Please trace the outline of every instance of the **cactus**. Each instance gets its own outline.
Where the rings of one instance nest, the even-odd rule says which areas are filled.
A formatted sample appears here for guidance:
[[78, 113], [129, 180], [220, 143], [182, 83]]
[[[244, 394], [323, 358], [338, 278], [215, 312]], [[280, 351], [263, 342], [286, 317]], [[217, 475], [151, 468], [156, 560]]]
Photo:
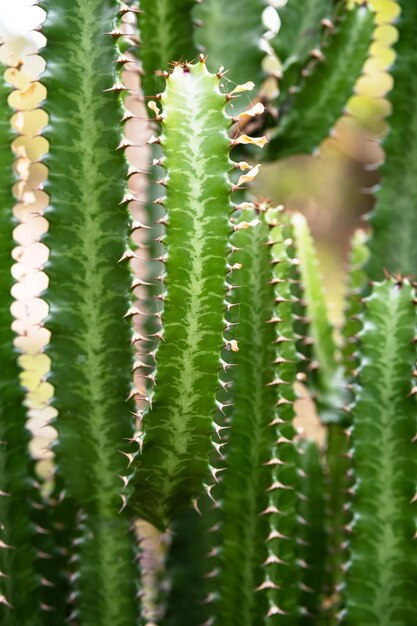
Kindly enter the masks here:
[[[352, 502], [352, 521], [350, 527], [350, 555], [346, 579], [346, 609], [343, 622], [351, 626], [362, 623], [394, 626], [414, 623], [417, 617], [417, 609], [413, 600], [417, 577], [417, 556], [414, 542], [416, 523], [413, 505], [416, 490], [417, 466], [413, 440], [416, 432], [416, 408], [412, 378], [416, 360], [414, 341], [416, 326], [415, 291], [407, 280], [399, 279], [375, 284], [371, 294], [366, 300], [360, 336], [360, 355], [352, 411], [352, 457], [356, 480]], [[369, 576], [369, 563], [373, 566], [373, 575]]]
[[[374, 13], [366, 6], [349, 10], [341, 0], [291, 0], [277, 9], [282, 25], [275, 36], [263, 21], [275, 11], [266, 0], [241, 3], [193, 0], [122, 2], [118, 0], [43, 0], [47, 98], [42, 105], [49, 118], [44, 134], [47, 141], [49, 246], [47, 302], [53, 408], [57, 408], [53, 486], [37, 478], [29, 452], [30, 439], [12, 327], [13, 173], [7, 88], [1, 84], [0, 159], [0, 362], [0, 622], [6, 626], [139, 626], [151, 615], [162, 625], [330, 626], [411, 626], [416, 620], [415, 593], [417, 562], [414, 543], [416, 486], [415, 286], [411, 277], [388, 275], [383, 283], [367, 284], [387, 270], [413, 273], [415, 265], [410, 243], [416, 231], [410, 209], [415, 196], [412, 150], [405, 150], [405, 137], [414, 133], [412, 107], [407, 121], [404, 108], [413, 99], [415, 8], [405, 1], [399, 27], [387, 156], [369, 241], [360, 233], [354, 237], [343, 328], [338, 337], [328, 319], [323, 281], [318, 270], [314, 244], [305, 219], [256, 199], [251, 184], [259, 169], [259, 148], [271, 137], [265, 159], [313, 151], [328, 134], [346, 104], [368, 56], [374, 30]], [[128, 187], [129, 174], [143, 175], [125, 159], [133, 143], [123, 137], [125, 120], [155, 129], [146, 149], [152, 153], [147, 200], [134, 197]], [[141, 517], [172, 538], [166, 560], [158, 576], [150, 577], [134, 531]], [[297, 381], [307, 386], [327, 436], [319, 446], [295, 428]], [[124, 110], [124, 67], [135, 59], [142, 77], [140, 88], [129, 95], [149, 104], [148, 120]], [[271, 87], [263, 60], [273, 50], [281, 63], [277, 94]], [[129, 235], [144, 227], [148, 234], [145, 260], [129, 247]], [[143, 201], [144, 222], [129, 219], [129, 201]], [[129, 263], [132, 258], [148, 276], [131, 278]], [[140, 33], [124, 36], [126, 22]], [[231, 160], [230, 151], [239, 146], [239, 160]]]
[[279, 36], [275, 37], [271, 42], [275, 53], [280, 61], [282, 66], [279, 81], [279, 97], [281, 101], [288, 96], [288, 90], [296, 85], [300, 79], [302, 70], [307, 66], [313, 55], [321, 46], [323, 37], [327, 29], [331, 29], [333, 25], [332, 21], [334, 10], [333, 2], [329, 0], [314, 0], [306, 4], [300, 0], [295, 0], [279, 8], [278, 12], [280, 20]]
[[144, 94], [148, 96], [157, 94], [163, 90], [164, 80], [162, 76], [157, 74], [170, 69], [170, 64], [174, 61], [180, 60], [192, 62], [197, 55], [193, 41], [193, 28], [192, 10], [197, 0], [161, 0], [157, 2], [150, 0], [140, 0], [140, 11], [138, 15], [138, 24], [141, 44], [140, 59], [143, 73], [142, 82]]
[[[216, 392], [219, 387], [220, 352], [225, 328], [224, 313], [226, 308], [224, 287], [227, 276], [227, 263], [231, 185], [226, 175], [232, 166], [229, 157], [231, 142], [226, 136], [230, 121], [224, 111], [227, 97], [219, 91], [219, 77], [208, 72], [202, 57], [196, 65], [177, 65], [167, 80], [167, 87], [161, 98], [163, 109], [161, 116], [162, 132], [159, 140], [164, 152], [162, 163], [166, 170], [166, 196], [160, 200], [166, 210], [165, 263], [167, 271], [164, 281], [166, 291], [163, 295], [164, 308], [162, 316], [163, 332], [156, 356], [155, 387], [143, 423], [144, 435], [136, 479], [138, 493], [137, 510], [141, 515], [162, 528], [167, 525], [177, 509], [187, 504], [196, 496], [208, 470], [208, 459], [211, 448], [212, 417], [216, 409]], [[163, 480], [170, 475], [170, 481]]]
[[302, 615], [299, 621], [300, 626], [310, 626], [316, 624], [321, 611], [324, 590], [326, 554], [324, 483], [323, 469], [320, 451], [318, 447], [314, 442], [306, 440], [300, 443], [299, 492], [298, 514], [300, 522], [300, 530], [298, 552], [298, 560], [302, 564], [301, 593], [300, 602]]
[[273, 159], [299, 153], [310, 153], [315, 150], [341, 115], [348, 99], [352, 95], [355, 83], [361, 72], [368, 57], [374, 28], [373, 13], [365, 7], [358, 7], [338, 16], [329, 32], [322, 49], [314, 50], [313, 58], [303, 72], [304, 76], [294, 90], [294, 95], [283, 101], [279, 108], [282, 117], [266, 151], [266, 158]]
[[[203, 52], [208, 54], [208, 61], [210, 69], [214, 71], [220, 66], [224, 65], [227, 70], [226, 80], [232, 84], [243, 84], [251, 80], [258, 90], [261, 86], [264, 75], [262, 68], [262, 60], [265, 55], [261, 48], [261, 39], [266, 30], [262, 20], [262, 13], [268, 5], [267, 0], [245, 0], [241, 2], [231, 1], [226, 4], [219, 0], [203, 0], [195, 11], [195, 16], [201, 25], [196, 34], [196, 42]], [[241, 41], [243, 45], [236, 45], [236, 41]]]
[[[417, 6], [413, 3], [403, 1], [401, 5], [401, 15], [398, 22], [398, 42], [396, 46], [397, 57], [392, 72], [394, 87], [390, 99], [392, 110], [389, 120], [389, 128], [388, 135], [384, 143], [385, 162], [381, 170], [381, 187], [377, 194], [377, 203], [369, 218], [373, 229], [369, 244], [370, 256], [366, 269], [368, 274], [372, 280], [382, 280], [384, 271], [417, 274], [417, 258], [414, 244], [417, 228], [415, 208], [417, 196], [415, 160], [409, 157], [408, 146], [413, 145], [416, 128], [415, 116], [417, 92], [417, 60], [414, 49], [417, 32]], [[401, 184], [402, 193], [398, 196], [394, 190]], [[392, 211], [393, 202], [396, 206], [396, 210]]]

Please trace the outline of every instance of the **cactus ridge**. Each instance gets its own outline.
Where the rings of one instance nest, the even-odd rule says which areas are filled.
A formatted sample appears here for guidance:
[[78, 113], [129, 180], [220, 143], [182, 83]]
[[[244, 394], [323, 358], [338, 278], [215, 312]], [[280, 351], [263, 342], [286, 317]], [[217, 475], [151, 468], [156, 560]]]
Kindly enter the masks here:
[[[129, 520], [119, 513], [126, 502], [126, 488], [130, 473], [128, 451], [133, 429], [131, 414], [134, 405], [126, 401], [130, 391], [132, 362], [130, 321], [125, 314], [129, 307], [130, 272], [124, 254], [130, 226], [124, 194], [127, 178], [127, 167], [121, 135], [121, 95], [124, 90], [117, 69], [118, 10], [121, 5], [115, 0], [77, 0], [71, 8], [65, 0], [43, 2], [47, 17], [43, 30], [49, 43], [44, 52], [47, 68], [43, 79], [49, 93], [43, 107], [50, 118], [46, 135], [50, 145], [47, 161], [49, 176], [46, 190], [49, 195], [49, 232], [45, 240], [51, 252], [46, 269], [50, 282], [45, 297], [50, 311], [47, 326], [51, 333], [51, 342], [47, 349], [52, 363], [50, 379], [55, 389], [53, 404], [59, 413], [54, 425], [58, 433], [56, 459], [60, 473], [65, 479], [65, 491], [84, 515], [82, 535], [75, 544], [80, 573], [73, 581], [80, 619], [85, 624], [105, 624], [110, 613], [114, 626], [130, 625], [138, 619], [139, 610], [135, 597], [136, 564], [134, 538], [125, 530]], [[97, 587], [91, 586], [91, 567]], [[114, 567], [123, 558], [124, 568]], [[98, 590], [101, 601], [92, 601]]]
[[[416, 355], [414, 339], [416, 330], [415, 291], [409, 281], [399, 278], [374, 284], [371, 295], [366, 299], [360, 336], [360, 364], [356, 381], [352, 408], [353, 426], [351, 451], [356, 482], [352, 497], [352, 521], [350, 525], [349, 550], [350, 556], [347, 568], [345, 593], [346, 607], [343, 623], [350, 626], [365, 622], [371, 626], [407, 626], [417, 621], [417, 609], [414, 601], [417, 577], [417, 552], [414, 544], [416, 524], [414, 505], [417, 479], [417, 463], [413, 441], [416, 433], [416, 408], [412, 376], [415, 367]], [[373, 574], [369, 577], [369, 562], [373, 567]]]
[[297, 510], [299, 522], [298, 543], [298, 562], [303, 564], [302, 571], [300, 601], [302, 615], [299, 622], [300, 626], [315, 626], [320, 615], [324, 589], [325, 575], [325, 560], [326, 548], [325, 525], [324, 477], [320, 450], [314, 441], [302, 440], [297, 444], [300, 450], [299, 467], [298, 503]]
[[297, 84], [302, 77], [302, 71], [309, 63], [323, 46], [325, 37], [334, 27], [333, 21], [335, 11], [332, 0], [312, 0], [307, 3], [302, 0], [292, 0], [282, 7], [277, 8], [280, 20], [280, 28], [278, 33], [272, 40], [271, 44], [282, 65], [281, 71], [282, 75], [279, 80], [279, 101], [284, 102], [288, 96], [288, 91]]
[[318, 148], [321, 141], [326, 138], [337, 120], [342, 114], [349, 97], [353, 94], [355, 84], [361, 73], [368, 57], [374, 31], [374, 13], [368, 8], [364, 6], [347, 11], [343, 11], [332, 32], [327, 38], [327, 45], [311, 60], [311, 66], [305, 69], [304, 78], [288, 102], [281, 107], [281, 118], [264, 155], [267, 159], [271, 160], [300, 153], [311, 153]]
[[[231, 0], [225, 3], [221, 0], [204, 0], [194, 9], [194, 16], [201, 24], [195, 35], [197, 47], [208, 55], [207, 63], [212, 72], [218, 67], [223, 65], [228, 69], [226, 80], [232, 84], [242, 84], [252, 80], [258, 92], [265, 77], [262, 67], [262, 59], [266, 56], [261, 47], [261, 41], [266, 29], [262, 17], [263, 12], [268, 5], [268, 0]], [[235, 106], [246, 108], [248, 103], [244, 97]], [[236, 41], [242, 41], [242, 45], [236, 46]]]
[[342, 360], [344, 375], [347, 380], [350, 380], [356, 367], [358, 354], [357, 349], [357, 335], [361, 327], [359, 316], [362, 306], [361, 301], [367, 286], [367, 275], [365, 270], [365, 266], [369, 257], [369, 253], [366, 243], [366, 233], [362, 230], [357, 230], [352, 240], [350, 255], [350, 267], [348, 275], [348, 282], [346, 292], [344, 318], [344, 322], [342, 328]]
[[267, 490], [271, 482], [271, 468], [266, 465], [276, 438], [275, 429], [269, 425], [273, 420], [277, 393], [275, 387], [268, 385], [274, 379], [274, 326], [269, 322], [273, 317], [274, 291], [272, 283], [273, 271], [268, 247], [269, 229], [263, 214], [258, 215], [255, 208], [247, 208], [235, 213], [233, 220], [237, 227], [231, 238], [231, 244], [238, 250], [231, 255], [231, 263], [239, 265], [233, 278], [237, 286], [230, 302], [236, 306], [232, 310], [238, 324], [236, 334], [238, 349], [233, 355], [232, 388], [233, 408], [231, 418], [231, 425], [225, 450], [225, 471], [219, 488], [222, 526], [219, 535], [220, 554], [219, 573], [216, 583], [221, 590], [216, 611], [216, 624], [244, 624], [261, 623], [267, 609], [266, 594], [255, 593], [255, 589], [261, 585], [264, 575], [262, 564], [267, 555], [265, 543], [268, 527], [267, 517], [261, 514], [269, 504]]
[[301, 298], [304, 304], [304, 312], [301, 316], [302, 320], [306, 320], [304, 331], [307, 338], [302, 338], [304, 343], [301, 347], [305, 356], [309, 361], [307, 365], [307, 383], [316, 401], [322, 421], [338, 421], [340, 417], [340, 405], [341, 401], [340, 386], [340, 369], [338, 365], [336, 346], [334, 338], [334, 329], [329, 319], [315, 247], [306, 219], [300, 214], [296, 213], [292, 217], [293, 232], [296, 255], [299, 261], [297, 268], [299, 279]]
[[162, 164], [166, 170], [166, 196], [159, 200], [166, 210], [165, 253], [163, 259], [165, 266], [162, 323], [163, 332], [156, 356], [155, 384], [149, 408], [143, 419], [143, 441], [138, 462], [136, 506], [141, 515], [160, 527], [166, 526], [176, 510], [185, 506], [197, 495], [207, 471], [219, 379], [220, 359], [225, 323], [228, 240], [231, 229], [230, 221], [232, 185], [227, 176], [233, 165], [229, 157], [231, 145], [240, 142], [239, 138], [231, 142], [226, 134], [232, 122], [225, 112], [227, 97], [219, 89], [220, 75], [212, 75], [206, 70], [205, 61], [202, 56], [195, 65], [178, 64], [168, 76], [166, 89], [160, 98], [163, 109], [161, 116], [162, 128], [160, 138], [151, 140], [161, 144], [164, 154]]
[[293, 240], [291, 223], [280, 225], [281, 208], [268, 211], [267, 220], [271, 226], [270, 239], [273, 270], [273, 280], [275, 296], [275, 310], [272, 322], [275, 328], [275, 375], [270, 385], [277, 389], [278, 395], [271, 427], [275, 428], [276, 439], [268, 462], [271, 468], [271, 483], [267, 489], [269, 496], [268, 506], [264, 513], [267, 517], [269, 529], [266, 539], [268, 554], [265, 564], [265, 578], [261, 586], [268, 599], [268, 609], [265, 617], [283, 624], [292, 624], [299, 615], [299, 571], [297, 565], [297, 523], [296, 514], [299, 454], [294, 443], [295, 431], [293, 423], [295, 415], [294, 406], [295, 394], [294, 385], [296, 378], [296, 347], [292, 321], [292, 309], [294, 302], [289, 278], [293, 275], [291, 269], [295, 261], [295, 251], [291, 244]]

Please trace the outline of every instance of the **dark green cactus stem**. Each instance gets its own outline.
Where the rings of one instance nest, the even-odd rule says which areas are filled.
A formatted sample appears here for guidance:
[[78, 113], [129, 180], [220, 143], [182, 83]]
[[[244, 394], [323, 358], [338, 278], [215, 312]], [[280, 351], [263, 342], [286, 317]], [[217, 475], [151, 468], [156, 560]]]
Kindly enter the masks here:
[[300, 626], [316, 626], [318, 617], [321, 612], [321, 605], [323, 598], [326, 547], [325, 524], [324, 481], [320, 450], [313, 441], [302, 440], [300, 444], [298, 515], [299, 524], [298, 545], [298, 562], [302, 569], [300, 602], [302, 615], [299, 621]]
[[[254, 82], [258, 91], [265, 76], [262, 67], [262, 60], [265, 55], [261, 48], [261, 39], [266, 30], [262, 17], [263, 11], [268, 5], [268, 0], [229, 0], [225, 2], [221, 0], [204, 0], [197, 7], [195, 11], [196, 18], [201, 21], [201, 27], [196, 32], [196, 41], [198, 45], [208, 56], [207, 64], [212, 71], [216, 71], [219, 66], [223, 65], [227, 70], [226, 79], [227, 83], [233, 85], [250, 81]], [[240, 102], [244, 109], [250, 103], [250, 99], [242, 98]]]
[[208, 73], [203, 58], [196, 65], [177, 65], [167, 80], [166, 90], [162, 95], [162, 132], [159, 140], [164, 152], [163, 164], [167, 172], [166, 197], [161, 200], [166, 210], [166, 267], [164, 305], [162, 317], [163, 335], [157, 352], [155, 386], [150, 408], [143, 420], [144, 436], [136, 480], [135, 508], [139, 514], [162, 529], [167, 526], [176, 511], [188, 505], [199, 492], [207, 472], [219, 380], [220, 357], [223, 340], [227, 262], [231, 186], [226, 173], [233, 167], [229, 157], [230, 143], [227, 133], [231, 122], [225, 112], [226, 96], [219, 91], [219, 77]]
[[390, 131], [383, 145], [385, 152], [385, 162], [381, 170], [381, 187], [377, 195], [377, 202], [370, 218], [372, 233], [369, 245], [371, 256], [366, 268], [369, 277], [373, 280], [382, 280], [384, 268], [390, 272], [417, 275], [417, 248], [415, 244], [417, 233], [417, 172], [416, 159], [409, 147], [417, 144], [417, 56], [415, 52], [415, 43], [417, 39], [417, 3], [405, 0], [400, 3], [402, 12], [397, 25], [398, 31], [398, 42], [395, 47], [397, 58], [391, 73], [394, 80], [394, 89], [390, 98], [392, 113], [388, 120]]
[[[349, 457], [349, 439], [345, 429], [350, 425], [350, 415], [341, 407], [339, 415], [340, 423], [329, 423], [326, 454], [327, 470], [325, 483], [326, 495], [326, 510], [327, 548], [328, 554], [326, 576], [326, 617], [330, 625], [337, 624], [337, 614], [340, 609], [341, 601], [339, 589], [344, 576], [343, 569], [347, 558], [346, 545], [346, 526], [348, 522], [348, 492], [352, 485], [351, 463]], [[365, 243], [366, 235], [364, 231], [358, 229], [352, 240], [345, 308], [345, 319], [342, 328], [342, 365], [345, 390], [341, 403], [349, 401], [349, 383], [358, 364], [358, 333], [361, 327], [359, 316], [362, 306], [361, 302], [367, 281], [363, 266], [369, 253]]]
[[417, 553], [415, 543], [416, 522], [415, 501], [417, 478], [417, 457], [415, 449], [416, 421], [416, 403], [412, 377], [416, 360], [416, 353], [414, 340], [416, 328], [415, 291], [407, 280], [390, 280], [375, 284], [371, 295], [366, 300], [360, 342], [360, 365], [355, 387], [353, 407], [352, 455], [356, 481], [353, 492], [350, 549], [345, 591], [346, 609], [342, 622], [348, 626], [408, 626], [417, 623], [417, 607], [415, 600], [417, 585]]
[[[344, 577], [344, 568], [347, 557], [346, 543], [347, 539], [346, 526], [349, 520], [348, 504], [349, 500], [349, 490], [352, 486], [351, 462], [349, 456], [349, 438], [344, 423], [332, 423], [328, 425], [327, 446], [325, 457], [326, 463], [326, 470], [324, 486], [325, 492], [326, 517], [325, 521], [326, 535], [326, 552], [325, 591], [326, 597], [324, 603], [324, 614], [326, 618], [326, 626], [336, 626], [339, 621], [337, 617], [341, 607], [341, 601], [340, 586]], [[346, 415], [341, 412], [341, 420], [347, 421]]]
[[368, 282], [367, 275], [364, 268], [369, 256], [369, 251], [366, 245], [366, 233], [362, 230], [357, 230], [353, 238], [351, 246], [350, 263], [347, 288], [344, 318], [342, 330], [343, 343], [342, 348], [342, 358], [344, 374], [345, 378], [349, 379], [352, 375], [357, 363], [357, 335], [361, 326], [358, 316], [362, 308], [361, 301]]
[[313, 60], [306, 76], [290, 99], [281, 105], [281, 115], [277, 129], [269, 144], [264, 156], [270, 160], [301, 153], [310, 153], [319, 147], [320, 142], [328, 136], [330, 130], [342, 113], [348, 100], [353, 93], [355, 82], [359, 77], [369, 54], [374, 28], [373, 12], [365, 6], [345, 11], [336, 25], [334, 32], [328, 37], [327, 44]]
[[155, 72], [170, 71], [172, 62], [183, 61], [191, 62], [196, 58], [197, 53], [193, 40], [194, 29], [192, 15], [192, 10], [198, 0], [140, 0], [140, 8], [143, 12], [138, 14], [138, 21], [140, 36], [140, 59], [142, 64], [143, 74], [141, 82], [145, 96], [152, 96], [162, 91], [164, 87], [164, 78]]
[[[13, 182], [13, 155], [11, 149], [12, 133], [10, 125], [11, 112], [8, 108], [7, 101], [9, 91], [5, 86], [1, 75], [0, 86], [0, 293], [1, 300], [0, 315], [0, 361], [1, 365], [0, 382], [0, 621], [3, 626], [40, 626], [41, 622], [38, 586], [40, 581], [36, 572], [35, 531], [32, 521], [32, 505], [36, 496], [33, 467], [28, 454], [29, 433], [26, 429], [26, 412], [23, 404], [24, 394], [19, 384], [19, 369], [17, 363], [17, 352], [14, 348], [14, 334], [11, 327], [13, 319], [10, 310], [13, 300], [11, 294], [13, 282], [11, 273], [13, 241], [13, 230], [16, 225], [12, 210], [14, 201], [11, 190]], [[0, 73], [5, 70], [0, 65]]]
[[269, 463], [272, 471], [272, 482], [268, 489], [269, 501], [267, 512], [269, 524], [269, 532], [267, 540], [268, 554], [265, 564], [265, 580], [263, 584], [268, 597], [269, 606], [267, 614], [270, 622], [290, 626], [296, 623], [300, 614], [299, 607], [299, 571], [296, 562], [297, 545], [295, 512], [297, 499], [297, 479], [298, 453], [294, 444], [295, 429], [293, 425], [294, 413], [293, 403], [295, 398], [294, 384], [296, 379], [296, 350], [292, 322], [293, 298], [289, 279], [294, 261], [294, 249], [288, 247], [292, 232], [290, 225], [280, 226], [281, 214], [277, 209], [268, 211], [267, 219], [272, 227], [270, 239], [273, 268], [273, 281], [275, 292], [275, 305], [274, 318], [276, 335], [274, 342], [276, 350], [275, 357], [275, 376], [271, 385], [278, 390], [278, 395], [273, 422], [277, 436]]
[[179, 512], [172, 525], [172, 543], [169, 549], [166, 567], [166, 578], [169, 588], [166, 598], [166, 609], [163, 621], [163, 626], [201, 626], [209, 616], [212, 606], [207, 601], [211, 580], [207, 575], [209, 571], [209, 561], [207, 557], [210, 550], [210, 534], [209, 529], [212, 516], [205, 509], [202, 514], [193, 508], [188, 508]]
[[315, 246], [306, 219], [300, 214], [295, 214], [291, 217], [296, 255], [299, 262], [298, 267], [302, 297], [304, 304], [307, 323], [307, 332], [312, 343], [310, 352], [307, 356], [312, 359], [307, 368], [307, 383], [315, 397], [322, 420], [326, 422], [331, 421], [338, 421], [339, 411], [341, 401], [339, 392], [340, 382], [340, 373], [336, 357], [336, 345], [334, 339], [334, 330], [329, 320]]
[[76, 508], [73, 502], [61, 492], [59, 482], [56, 481], [53, 493], [50, 497], [37, 504], [35, 513], [37, 526], [47, 530], [47, 533], [42, 532], [37, 539], [37, 545], [39, 561], [39, 569], [41, 576], [48, 583], [42, 587], [41, 601], [46, 610], [43, 615], [42, 626], [55, 626], [59, 623], [64, 623], [70, 616], [74, 608], [73, 587], [70, 581], [76, 570], [76, 564], [72, 558], [74, 541], [76, 537]]
[[324, 34], [332, 28], [334, 9], [333, 0], [290, 0], [283, 7], [277, 8], [280, 19], [280, 29], [278, 35], [272, 40], [271, 44], [282, 65], [282, 76], [279, 80], [279, 98], [281, 102], [288, 97], [288, 88], [296, 87], [302, 78], [302, 71], [312, 59], [314, 54], [320, 49]]
[[79, 575], [76, 579], [76, 614], [84, 626], [131, 626], [137, 622], [139, 610], [135, 596], [137, 575], [134, 542], [129, 519], [119, 512], [125, 502], [124, 488], [129, 478], [129, 439], [132, 435], [132, 406], [127, 403], [131, 387], [132, 361], [128, 295], [131, 281], [128, 263], [123, 260], [129, 228], [127, 208], [123, 199], [127, 169], [121, 143], [121, 88], [116, 69], [117, 52], [113, 30], [120, 5], [117, 0], [78, 0], [74, 6], [63, 0], [45, 0], [42, 7], [48, 12], [44, 30], [48, 43], [45, 53], [47, 68], [44, 81], [49, 95], [44, 105], [49, 117], [47, 137], [50, 146], [48, 158], [49, 232], [46, 242], [50, 249], [50, 259], [47, 268], [49, 287], [45, 297], [51, 309], [47, 324], [53, 335], [48, 349], [52, 362], [51, 381], [55, 389], [53, 404], [59, 412], [55, 425], [59, 436], [56, 457], [67, 494], [84, 513], [76, 550], [79, 561]]
[[265, 539], [269, 529], [267, 509], [270, 495], [267, 491], [272, 482], [273, 467], [268, 464], [277, 436], [277, 427], [273, 425], [274, 411], [279, 395], [275, 386], [270, 384], [275, 379], [275, 330], [273, 322], [274, 300], [273, 271], [268, 243], [270, 231], [263, 214], [258, 216], [254, 208], [243, 210], [233, 218], [237, 228], [230, 241], [239, 250], [232, 255], [231, 263], [238, 268], [232, 279], [239, 289], [233, 289], [231, 319], [239, 324], [234, 334], [238, 343], [238, 351], [234, 353], [232, 377], [233, 409], [225, 463], [226, 469], [219, 488], [221, 505], [219, 516], [222, 521], [219, 537], [220, 547], [220, 573], [215, 582], [219, 592], [219, 601], [214, 605], [215, 623], [224, 626], [261, 624], [268, 610], [268, 600], [265, 592], [255, 591], [264, 583], [265, 569], [263, 565], [268, 555]]

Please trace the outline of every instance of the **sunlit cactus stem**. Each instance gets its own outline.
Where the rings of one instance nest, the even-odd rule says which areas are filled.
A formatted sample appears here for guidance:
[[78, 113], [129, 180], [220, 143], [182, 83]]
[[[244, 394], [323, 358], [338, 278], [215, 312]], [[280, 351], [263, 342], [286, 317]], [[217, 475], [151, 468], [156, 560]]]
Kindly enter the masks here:
[[161, 528], [167, 525], [177, 509], [187, 505], [198, 494], [207, 473], [216, 404], [216, 393], [220, 387], [218, 373], [225, 326], [225, 283], [227, 276], [228, 237], [231, 230], [230, 221], [232, 185], [227, 176], [233, 165], [229, 157], [231, 143], [226, 134], [232, 122], [225, 112], [227, 97], [219, 89], [220, 76], [209, 74], [203, 56], [196, 65], [178, 64], [167, 78], [166, 88], [161, 97], [162, 111], [162, 132], [158, 141], [163, 148], [164, 156], [161, 162], [166, 170], [166, 196], [160, 200], [166, 210], [165, 267], [162, 323], [163, 329], [156, 357], [155, 385], [149, 409], [143, 420], [144, 437], [138, 461], [135, 506], [140, 514]]

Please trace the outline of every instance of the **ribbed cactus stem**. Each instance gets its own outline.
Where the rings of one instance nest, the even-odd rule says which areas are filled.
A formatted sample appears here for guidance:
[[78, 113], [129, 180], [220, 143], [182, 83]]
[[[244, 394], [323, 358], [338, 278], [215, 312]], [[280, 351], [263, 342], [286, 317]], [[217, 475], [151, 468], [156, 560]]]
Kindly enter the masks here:
[[221, 476], [221, 483], [218, 489], [219, 495], [221, 528], [218, 534], [219, 550], [218, 602], [214, 604], [212, 611], [219, 626], [261, 623], [268, 609], [266, 593], [255, 589], [261, 588], [264, 578], [264, 564], [268, 553], [265, 541], [268, 531], [268, 516], [266, 512], [269, 500], [267, 489], [271, 486], [273, 468], [268, 463], [276, 437], [276, 429], [271, 424], [274, 418], [274, 407], [279, 395], [276, 387], [269, 385], [274, 378], [274, 345], [275, 331], [273, 323], [274, 302], [273, 269], [270, 261], [269, 230], [264, 213], [248, 206], [233, 215], [235, 229], [230, 242], [237, 250], [231, 255], [231, 264], [237, 268], [232, 280], [237, 287], [232, 292], [230, 317], [237, 325], [233, 332], [238, 345], [233, 355], [232, 384], [231, 390], [233, 405], [227, 444], [224, 449], [226, 470]]
[[[1, 300], [0, 315], [0, 543], [0, 623], [5, 626], [40, 626], [41, 620], [38, 586], [40, 582], [36, 569], [35, 532], [33, 521], [33, 503], [37, 495], [34, 480], [34, 469], [28, 454], [29, 433], [26, 429], [26, 412], [23, 404], [24, 394], [19, 383], [18, 355], [14, 347], [13, 318], [11, 312], [12, 299], [11, 290], [13, 283], [11, 271], [12, 266], [13, 232], [16, 222], [13, 216], [13, 154], [11, 150], [12, 133], [10, 123], [11, 112], [6, 104], [9, 92], [0, 76], [0, 293]], [[4, 70], [0, 65], [0, 73]]]
[[47, 137], [50, 146], [48, 156], [49, 232], [46, 242], [51, 252], [48, 265], [49, 287], [44, 297], [51, 309], [47, 324], [52, 333], [48, 351], [52, 362], [50, 379], [55, 389], [53, 404], [59, 413], [54, 425], [58, 432], [56, 459], [67, 495], [74, 502], [83, 520], [74, 547], [77, 560], [77, 575], [72, 578], [75, 602], [73, 616], [85, 626], [94, 625], [132, 626], [139, 617], [139, 605], [135, 597], [138, 575], [135, 559], [135, 540], [125, 508], [130, 472], [129, 440], [133, 433], [133, 401], [127, 402], [131, 387], [132, 352], [130, 320], [127, 315], [131, 280], [125, 249], [129, 230], [129, 218], [125, 198], [127, 172], [121, 123], [123, 115], [121, 96], [125, 90], [120, 80], [117, 42], [120, 36], [118, 11], [124, 9], [117, 0], [78, 0], [74, 7], [65, 0], [45, 0], [43, 6], [47, 14], [44, 30], [48, 43], [44, 53], [47, 68], [43, 79], [48, 93], [44, 106], [49, 118]]
[[194, 29], [192, 14], [192, 10], [198, 0], [140, 0], [140, 7], [141, 11], [138, 15], [138, 22], [140, 38], [140, 46], [139, 55], [143, 72], [141, 83], [145, 96], [153, 96], [164, 89], [164, 79], [161, 72], [170, 70], [172, 62], [185, 61], [192, 62], [198, 54], [193, 41]]
[[360, 358], [353, 403], [352, 458], [356, 481], [352, 495], [352, 521], [350, 525], [350, 552], [344, 592], [347, 607], [342, 620], [346, 626], [365, 624], [371, 626], [407, 626], [417, 622], [417, 607], [415, 601], [417, 574], [417, 554], [415, 544], [416, 521], [415, 500], [417, 477], [417, 458], [415, 448], [416, 420], [415, 390], [412, 377], [416, 362], [415, 337], [416, 326], [415, 291], [409, 281], [399, 278], [375, 284], [371, 294], [365, 301], [360, 342]]
[[270, 238], [275, 296], [275, 307], [272, 322], [275, 327], [275, 360], [276, 368], [274, 378], [269, 384], [278, 390], [278, 395], [274, 410], [274, 417], [270, 425], [275, 429], [276, 437], [269, 461], [272, 470], [271, 483], [268, 488], [269, 502], [266, 513], [269, 523], [269, 532], [267, 537], [268, 555], [265, 565], [265, 580], [263, 584], [268, 597], [269, 607], [266, 616], [277, 623], [288, 625], [294, 624], [300, 613], [298, 601], [299, 597], [299, 571], [296, 561], [297, 543], [296, 514], [298, 453], [294, 443], [295, 429], [293, 424], [295, 392], [294, 385], [296, 378], [296, 349], [292, 321], [293, 296], [289, 279], [294, 262], [293, 234], [291, 225], [280, 225], [280, 210], [271, 211], [266, 215], [271, 227]]
[[299, 622], [300, 626], [315, 626], [320, 616], [324, 592], [326, 543], [325, 530], [324, 480], [321, 451], [315, 442], [302, 439], [299, 443], [300, 456], [299, 461], [298, 514], [299, 527], [298, 542], [298, 562], [302, 570], [300, 602], [302, 615]]
[[[224, 110], [229, 97], [219, 90], [221, 74], [209, 74], [202, 56], [195, 65], [177, 64], [171, 74], [166, 74], [166, 88], [160, 99], [162, 110], [157, 116], [163, 127], [160, 136], [151, 140], [161, 145], [164, 155], [160, 162], [166, 170], [165, 186], [166, 195], [158, 200], [166, 210], [164, 243], [166, 250], [162, 258], [165, 265], [162, 322], [159, 346], [157, 350], [153, 392], [142, 423], [141, 448], [137, 461], [136, 493], [134, 505], [139, 514], [161, 528], [166, 527], [177, 510], [189, 504], [200, 491], [209, 469], [209, 457], [212, 447], [213, 418], [218, 408], [216, 393], [220, 387], [219, 374], [225, 327], [228, 238], [232, 228], [230, 222], [232, 185], [227, 176], [233, 165], [228, 155], [232, 144], [227, 134], [232, 122]], [[254, 140], [244, 137], [236, 139], [234, 143]]]

